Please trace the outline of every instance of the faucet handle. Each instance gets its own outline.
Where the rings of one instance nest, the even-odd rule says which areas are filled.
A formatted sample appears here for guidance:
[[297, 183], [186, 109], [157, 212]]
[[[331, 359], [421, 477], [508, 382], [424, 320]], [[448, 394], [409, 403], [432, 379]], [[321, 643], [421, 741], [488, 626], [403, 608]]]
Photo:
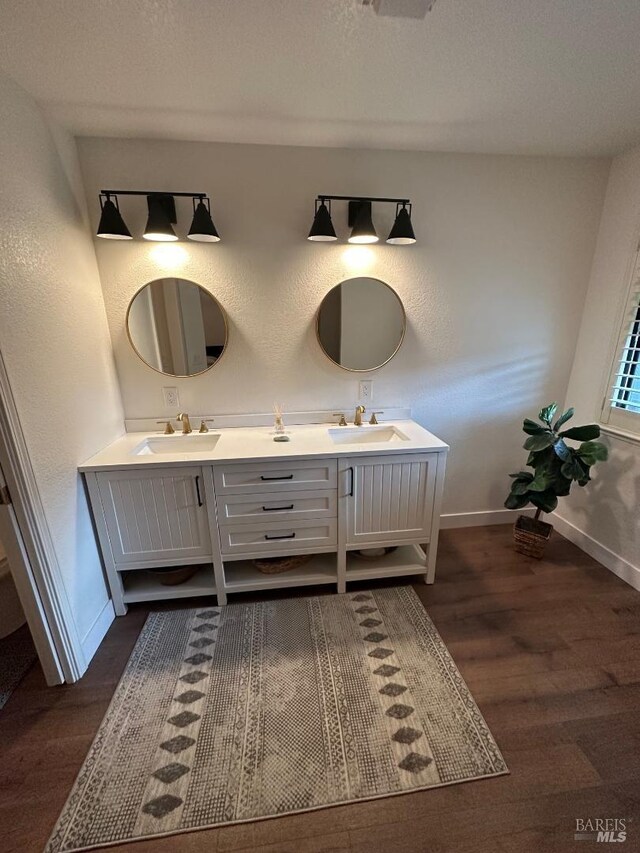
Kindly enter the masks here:
[[202, 419], [200, 425], [199, 429], [199, 433], [207, 433], [209, 430], [207, 423], [212, 423], [216, 419], [212, 418], [207, 418], [209, 419]]
[[339, 412], [337, 413], [333, 413], [334, 418], [335, 417], [339, 417], [340, 418], [339, 422], [339, 426], [347, 426], [347, 422], [346, 420], [345, 413], [343, 412]]
[[171, 435], [175, 433], [175, 430], [169, 420], [160, 420], [155, 423], [161, 424], [165, 424], [164, 435]]
[[369, 422], [370, 425], [377, 425], [378, 421], [376, 416], [379, 414], [384, 414], [384, 411], [373, 411], [371, 415]]

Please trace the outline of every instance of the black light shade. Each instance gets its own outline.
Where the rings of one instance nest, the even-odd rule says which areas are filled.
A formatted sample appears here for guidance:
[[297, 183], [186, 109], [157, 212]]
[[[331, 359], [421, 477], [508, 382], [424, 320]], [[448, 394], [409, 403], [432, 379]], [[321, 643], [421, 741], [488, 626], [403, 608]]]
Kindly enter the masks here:
[[412, 225], [410, 211], [404, 204], [397, 213], [395, 221], [388, 238], [386, 242], [390, 244], [399, 245], [406, 245], [415, 243], [416, 239]]
[[348, 242], [352, 244], [368, 244], [378, 242], [378, 237], [372, 221], [371, 210], [371, 203], [366, 201], [359, 202], [355, 221]]
[[164, 242], [179, 240], [173, 229], [165, 198], [170, 198], [172, 204], [174, 199], [170, 196], [166, 197], [162, 195], [147, 195], [148, 211], [148, 219], [143, 236], [145, 240]]
[[201, 197], [194, 209], [194, 214], [191, 226], [187, 237], [191, 240], [199, 242], [220, 242], [220, 237], [211, 217], [209, 208]]
[[115, 203], [108, 197], [103, 201], [101, 196], [101, 216], [99, 225], [97, 231], [97, 236], [107, 239], [118, 240], [132, 240], [132, 236], [121, 215], [119, 209]]
[[323, 242], [334, 241], [338, 239], [331, 219], [330, 211], [325, 202], [323, 200], [320, 205], [316, 205], [316, 210], [313, 223], [307, 239], [311, 241]]

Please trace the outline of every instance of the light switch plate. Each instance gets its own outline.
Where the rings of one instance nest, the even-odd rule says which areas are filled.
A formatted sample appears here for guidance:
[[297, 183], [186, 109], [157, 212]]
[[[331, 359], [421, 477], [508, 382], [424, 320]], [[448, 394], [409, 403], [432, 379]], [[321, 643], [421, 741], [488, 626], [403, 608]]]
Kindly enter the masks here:
[[367, 379], [369, 380], [359, 380], [359, 400], [361, 404], [367, 404], [373, 401], [373, 380]]
[[179, 395], [177, 387], [162, 387], [165, 408], [178, 411], [180, 405], [179, 400]]

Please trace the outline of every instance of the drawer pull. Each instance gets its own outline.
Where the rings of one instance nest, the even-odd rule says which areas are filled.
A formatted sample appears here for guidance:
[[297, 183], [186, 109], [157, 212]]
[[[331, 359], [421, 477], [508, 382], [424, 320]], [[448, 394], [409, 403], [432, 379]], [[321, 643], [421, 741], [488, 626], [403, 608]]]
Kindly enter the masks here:
[[291, 505], [276, 507], [270, 507], [262, 506], [262, 510], [266, 512], [291, 510], [294, 509], [294, 504], [289, 504]]
[[295, 532], [291, 532], [293, 533], [282, 535], [275, 535], [271, 536], [267, 534], [263, 535], [265, 540], [278, 540], [291, 539], [295, 538], [296, 534]]
[[267, 476], [261, 475], [260, 479], [263, 481], [271, 481], [288, 480], [292, 480], [294, 475], [292, 473], [288, 475], [271, 476]]

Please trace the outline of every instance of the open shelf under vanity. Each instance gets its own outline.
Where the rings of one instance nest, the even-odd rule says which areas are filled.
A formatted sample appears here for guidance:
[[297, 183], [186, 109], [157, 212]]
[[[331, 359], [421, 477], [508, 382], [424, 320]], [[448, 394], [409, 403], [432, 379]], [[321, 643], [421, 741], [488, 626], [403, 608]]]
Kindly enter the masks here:
[[210, 564], [199, 566], [195, 574], [185, 582], [174, 585], [163, 585], [157, 577], [145, 570], [138, 569], [121, 572], [124, 595], [124, 601], [128, 603], [216, 595], [216, 586], [212, 564]]
[[337, 565], [337, 558], [335, 553], [314, 554], [308, 562], [298, 568], [279, 573], [267, 574], [260, 571], [251, 560], [224, 561], [225, 588], [227, 592], [243, 592], [256, 590], [327, 584], [337, 584], [338, 580]]
[[[250, 559], [225, 560], [223, 565], [224, 587], [227, 593], [246, 592], [294, 587], [338, 584], [338, 555], [334, 552], [313, 555], [310, 560], [298, 568], [279, 573], [267, 574], [260, 571]], [[163, 585], [158, 577], [143, 569], [126, 570], [121, 572], [125, 603], [130, 603], [216, 595], [216, 585], [212, 564], [198, 566], [196, 573], [186, 581], [176, 585]], [[425, 574], [425, 553], [419, 545], [401, 545], [390, 553], [366, 560], [356, 557], [352, 551], [347, 553], [345, 578], [346, 582]]]
[[417, 574], [425, 574], [426, 570], [425, 564], [426, 556], [425, 552], [419, 544], [401, 545], [390, 553], [369, 559], [358, 558], [352, 551], [347, 552], [346, 573], [346, 581], [369, 580], [395, 576], [399, 577]]

